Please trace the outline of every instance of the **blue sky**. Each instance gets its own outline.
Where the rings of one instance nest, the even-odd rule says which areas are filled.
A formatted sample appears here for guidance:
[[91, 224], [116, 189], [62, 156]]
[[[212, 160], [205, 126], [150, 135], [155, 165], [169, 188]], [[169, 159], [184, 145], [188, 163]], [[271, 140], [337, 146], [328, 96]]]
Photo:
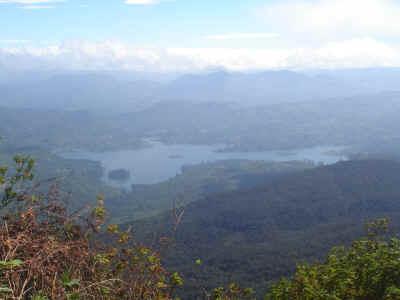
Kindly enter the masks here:
[[158, 71], [185, 70], [224, 67], [230, 69], [327, 68], [382, 66], [400, 66], [400, 24], [397, 19], [400, 14], [400, 0], [104, 0], [0, 0], [0, 65], [15, 65], [21, 68], [43, 68], [134, 69]]
[[[157, 4], [139, 5], [127, 4], [122, 0], [70, 0], [63, 2], [54, 2], [29, 4], [17, 3], [0, 3], [0, 24], [2, 40], [29, 40], [37, 42], [46, 41], [58, 41], [75, 39], [88, 40], [118, 40], [147, 46], [172, 47], [239, 47], [243, 44], [235, 40], [214, 40], [204, 38], [210, 35], [237, 33], [270, 33], [269, 25], [256, 15], [257, 9], [263, 6], [266, 1], [260, 0], [249, 0], [245, 1], [233, 0], [185, 0], [167, 1]], [[251, 40], [248, 46], [253, 47], [265, 47], [271, 43], [266, 39], [258, 39], [257, 41]]]

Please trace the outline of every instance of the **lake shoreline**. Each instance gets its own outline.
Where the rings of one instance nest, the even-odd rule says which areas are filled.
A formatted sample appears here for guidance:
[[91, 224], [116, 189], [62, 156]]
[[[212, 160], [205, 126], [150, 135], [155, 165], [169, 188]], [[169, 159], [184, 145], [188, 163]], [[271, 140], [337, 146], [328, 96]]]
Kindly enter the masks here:
[[[101, 179], [105, 184], [118, 188], [126, 189], [130, 189], [132, 184], [155, 184], [169, 179], [181, 173], [182, 167], [189, 165], [194, 165], [206, 162], [212, 162], [224, 160], [239, 159], [257, 161], [274, 161], [278, 162], [289, 161], [299, 161], [308, 160], [317, 163], [331, 164], [341, 160], [348, 160], [347, 156], [344, 151], [349, 147], [345, 146], [322, 146], [310, 148], [298, 149], [291, 151], [284, 149], [269, 151], [247, 152], [221, 152], [217, 150], [226, 145], [217, 145], [211, 146], [185, 145], [181, 144], [175, 145], [167, 145], [155, 140], [147, 141], [151, 143], [151, 147], [143, 149], [133, 150], [126, 150], [103, 152], [77, 151], [68, 152], [56, 152], [55, 154], [63, 158], [78, 160], [88, 160], [100, 162], [104, 173]], [[124, 169], [130, 172], [130, 178], [122, 183], [109, 180], [106, 175], [111, 171], [117, 169]], [[337, 155], [327, 155], [329, 154], [335, 153]]]

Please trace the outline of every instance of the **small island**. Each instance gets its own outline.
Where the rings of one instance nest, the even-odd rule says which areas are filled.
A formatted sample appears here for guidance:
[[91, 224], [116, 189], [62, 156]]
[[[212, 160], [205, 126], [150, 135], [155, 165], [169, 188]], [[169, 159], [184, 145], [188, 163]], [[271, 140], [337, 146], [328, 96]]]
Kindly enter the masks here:
[[121, 181], [128, 180], [130, 177], [130, 173], [128, 170], [122, 169], [117, 169], [108, 172], [108, 178], [112, 180], [116, 180]]

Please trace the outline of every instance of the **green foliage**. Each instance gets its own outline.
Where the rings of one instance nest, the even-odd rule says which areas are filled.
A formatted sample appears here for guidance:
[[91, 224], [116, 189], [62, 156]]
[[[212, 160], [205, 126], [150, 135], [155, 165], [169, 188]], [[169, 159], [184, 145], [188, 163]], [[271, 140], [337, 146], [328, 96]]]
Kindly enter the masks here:
[[76, 279], [70, 279], [70, 275], [67, 273], [63, 273], [61, 277], [61, 282], [64, 287], [70, 288], [79, 284], [80, 280], [81, 279], [74, 278]]
[[31, 300], [49, 300], [49, 298], [45, 296], [42, 295], [41, 290], [40, 292], [32, 297]]
[[3, 285], [0, 285], [0, 294], [4, 293], [8, 293], [12, 292], [12, 288], [11, 290], [10, 288]]
[[3, 208], [7, 206], [12, 202], [19, 201], [17, 202], [26, 201], [26, 193], [18, 193], [19, 190], [24, 181], [29, 180], [33, 180], [34, 176], [32, 172], [35, 164], [35, 160], [33, 158], [21, 155], [15, 155], [13, 159], [16, 165], [16, 172], [12, 175], [8, 175], [9, 168], [6, 166], [0, 166], [0, 188], [1, 204]]
[[232, 283], [228, 285], [229, 286], [214, 288], [212, 292], [213, 293], [206, 293], [206, 299], [213, 300], [246, 300], [255, 299], [254, 296], [255, 292], [251, 289], [250, 288], [242, 289], [236, 284]]
[[387, 231], [387, 219], [379, 219], [375, 222], [369, 224], [367, 229], [368, 237], [354, 242], [350, 248], [336, 247], [329, 254], [325, 263], [298, 265], [296, 274], [289, 280], [283, 279], [272, 287], [266, 298], [273, 300], [293, 300], [297, 299], [306, 300], [373, 300], [389, 300], [400, 299], [399, 289], [400, 285], [400, 240], [395, 238], [386, 240], [377, 235], [382, 231]]
[[23, 261], [19, 259], [15, 259], [11, 261], [0, 261], [0, 268], [4, 268], [8, 267], [9, 268], [18, 267], [22, 265], [23, 263]]

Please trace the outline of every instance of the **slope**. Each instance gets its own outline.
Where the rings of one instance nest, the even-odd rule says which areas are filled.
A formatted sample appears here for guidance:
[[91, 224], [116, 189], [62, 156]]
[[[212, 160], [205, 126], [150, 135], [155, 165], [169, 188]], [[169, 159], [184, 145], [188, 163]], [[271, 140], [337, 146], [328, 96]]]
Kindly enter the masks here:
[[[259, 292], [263, 293], [270, 282], [293, 272], [295, 263], [303, 259], [315, 259], [323, 256], [333, 246], [351, 241], [361, 233], [364, 222], [380, 216], [393, 217], [395, 229], [400, 222], [396, 221], [400, 215], [400, 163], [388, 160], [361, 160], [344, 162], [279, 177], [249, 190], [210, 196], [188, 205], [182, 222], [176, 235], [176, 246], [167, 260], [168, 266], [181, 270], [187, 279], [185, 295], [191, 299], [201, 291], [200, 287], [209, 287], [232, 280], [258, 288]], [[148, 220], [142, 223], [136, 223], [134, 227], [139, 232], [146, 228], [151, 231], [166, 225], [169, 216], [165, 215], [161, 218]], [[199, 257], [203, 264], [199, 267], [194, 262]]]

